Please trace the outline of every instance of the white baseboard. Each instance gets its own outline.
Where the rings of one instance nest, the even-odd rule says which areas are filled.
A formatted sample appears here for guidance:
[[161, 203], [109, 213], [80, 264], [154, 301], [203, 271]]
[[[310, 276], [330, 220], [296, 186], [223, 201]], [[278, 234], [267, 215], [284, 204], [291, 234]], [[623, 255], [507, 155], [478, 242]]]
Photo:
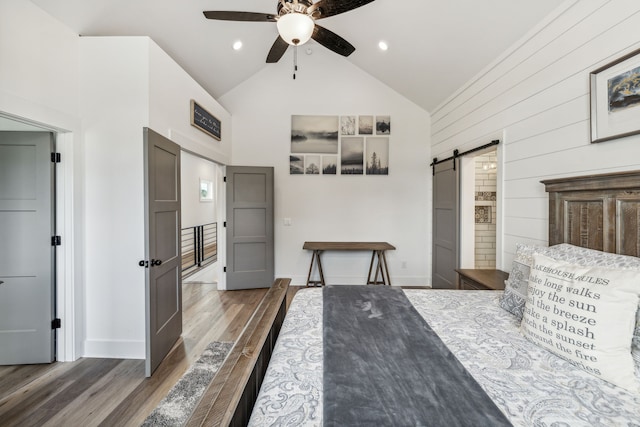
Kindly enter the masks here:
[[100, 340], [86, 340], [84, 344], [84, 357], [101, 358], [143, 359], [145, 359], [146, 355], [145, 345], [145, 341], [122, 341]]

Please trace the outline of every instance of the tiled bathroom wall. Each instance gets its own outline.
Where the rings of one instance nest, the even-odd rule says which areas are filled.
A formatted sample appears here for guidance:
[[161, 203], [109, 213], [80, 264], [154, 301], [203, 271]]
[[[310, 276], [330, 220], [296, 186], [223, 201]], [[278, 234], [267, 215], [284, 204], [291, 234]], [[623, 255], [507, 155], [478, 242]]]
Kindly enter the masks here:
[[475, 157], [476, 186], [475, 191], [475, 268], [482, 269], [495, 269], [496, 261], [496, 173], [497, 160], [495, 151], [479, 156]]

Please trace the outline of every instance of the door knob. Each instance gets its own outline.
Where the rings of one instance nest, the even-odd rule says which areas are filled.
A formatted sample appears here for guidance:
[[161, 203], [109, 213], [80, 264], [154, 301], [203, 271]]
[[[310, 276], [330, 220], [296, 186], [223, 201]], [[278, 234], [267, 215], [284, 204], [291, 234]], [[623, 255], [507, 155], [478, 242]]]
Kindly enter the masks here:
[[0, 285], [4, 283], [4, 281], [0, 281]]
[[154, 266], [158, 266], [162, 264], [162, 261], [160, 260], [156, 260], [152, 259], [151, 261], [151, 265], [152, 267]]

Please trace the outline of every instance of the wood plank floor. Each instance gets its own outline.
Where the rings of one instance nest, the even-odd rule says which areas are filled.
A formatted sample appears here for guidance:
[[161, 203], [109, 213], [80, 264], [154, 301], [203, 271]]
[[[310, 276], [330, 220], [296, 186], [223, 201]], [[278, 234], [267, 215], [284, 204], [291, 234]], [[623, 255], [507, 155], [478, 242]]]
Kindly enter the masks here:
[[[144, 378], [144, 360], [102, 359], [84, 358], [75, 362], [57, 363], [45, 365], [0, 366], [0, 426], [139, 426], [187, 369], [200, 355], [206, 346], [213, 341], [235, 341], [265, 293], [267, 289], [240, 291], [217, 291], [215, 284], [193, 283], [183, 285], [183, 335], [151, 378]], [[291, 298], [300, 287], [291, 287], [287, 299]]]

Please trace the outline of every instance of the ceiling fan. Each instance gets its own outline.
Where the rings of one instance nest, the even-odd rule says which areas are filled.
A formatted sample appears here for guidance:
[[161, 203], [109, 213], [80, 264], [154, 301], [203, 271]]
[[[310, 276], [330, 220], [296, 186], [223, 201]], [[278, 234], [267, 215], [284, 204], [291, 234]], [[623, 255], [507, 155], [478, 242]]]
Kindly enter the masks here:
[[325, 47], [337, 53], [346, 57], [355, 51], [355, 47], [341, 37], [329, 30], [316, 24], [316, 20], [340, 14], [370, 3], [375, 0], [320, 0], [313, 4], [311, 0], [278, 0], [277, 7], [277, 15], [251, 12], [229, 11], [207, 11], [203, 12], [207, 19], [234, 21], [276, 22], [279, 34], [272, 46], [266, 59], [266, 63], [275, 63], [283, 56], [289, 45], [299, 46], [305, 43], [311, 38]]

